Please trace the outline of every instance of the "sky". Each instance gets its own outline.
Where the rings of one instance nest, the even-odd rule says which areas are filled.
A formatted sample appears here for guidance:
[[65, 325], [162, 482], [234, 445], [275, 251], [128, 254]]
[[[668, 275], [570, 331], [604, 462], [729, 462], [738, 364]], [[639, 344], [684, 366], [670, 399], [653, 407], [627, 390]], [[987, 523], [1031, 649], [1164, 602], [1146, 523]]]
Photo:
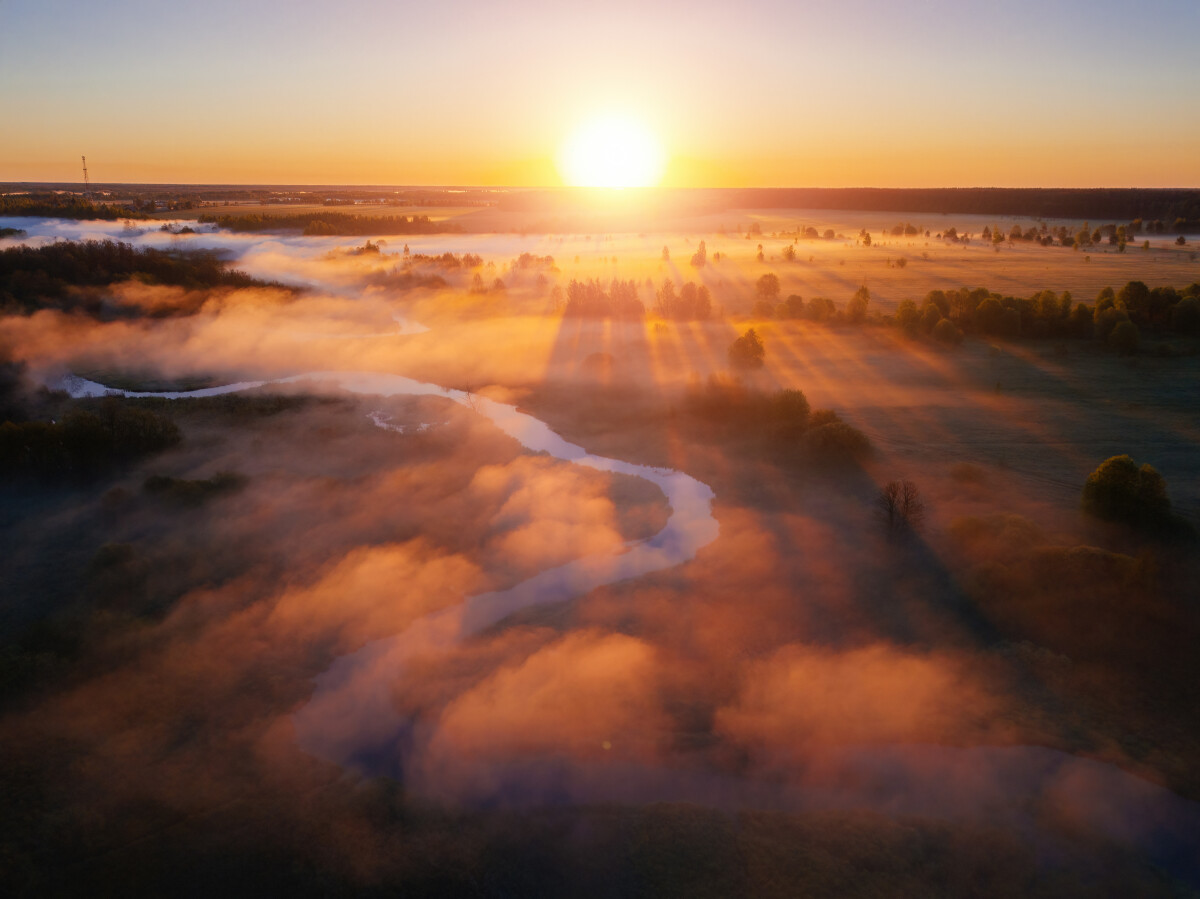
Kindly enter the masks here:
[[667, 156], [663, 185], [690, 187], [775, 186], [1200, 186], [1200, 1], [922, 0], [918, 3], [812, 0], [686, 3], [444, 0], [440, 2], [207, 0], [197, 4], [162, 0], [0, 0], [0, 181], [78, 181], [84, 153], [93, 182], [465, 185], [555, 186], [563, 182], [555, 158], [571, 135], [599, 117], [618, 116], [642, 123], [660, 142]]

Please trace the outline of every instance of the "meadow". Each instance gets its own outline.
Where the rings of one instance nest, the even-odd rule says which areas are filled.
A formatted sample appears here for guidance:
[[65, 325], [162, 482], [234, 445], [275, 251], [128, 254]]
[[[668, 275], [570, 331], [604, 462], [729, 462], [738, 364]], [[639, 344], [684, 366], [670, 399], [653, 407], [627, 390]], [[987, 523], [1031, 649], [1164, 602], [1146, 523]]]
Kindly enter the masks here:
[[[2, 854], [14, 890], [55, 894], [100, 881], [148, 892], [399, 890], [460, 895], [832, 894], [1184, 895], [1200, 886], [1194, 839], [1200, 816], [1195, 538], [1086, 514], [1080, 500], [1089, 475], [1107, 458], [1127, 454], [1162, 474], [1174, 516], [1200, 527], [1200, 338], [1157, 322], [1129, 355], [1096, 338], [968, 333], [951, 343], [896, 326], [901, 302], [968, 287], [1022, 299], [1048, 289], [1088, 304], [1132, 281], [1183, 290], [1200, 279], [1192, 244], [1165, 234], [1078, 249], [980, 240], [983, 229], [1040, 226], [1036, 219], [763, 209], [652, 219], [618, 232], [631, 211], [580, 212], [585, 231], [536, 230], [546, 214], [491, 208], [451, 210], [465, 233], [364, 239], [209, 231], [180, 235], [142, 224], [3, 221], [27, 232], [0, 245], [106, 237], [169, 251], [212, 250], [243, 274], [224, 283], [166, 283], [144, 275], [61, 289], [52, 302], [3, 314], [5, 440], [24, 425], [116, 420], [113, 404], [174, 423], [178, 436], [91, 470], [7, 471], [0, 527], [11, 560], [3, 575]], [[607, 582], [444, 640], [430, 624], [471, 597], [510, 590], [584, 559], [617, 559], [654, 540], [680, 510], [649, 480], [577, 463], [584, 453], [685, 474], [711, 489], [717, 534], [676, 564]], [[318, 708], [323, 752], [303, 742], [317, 697], [336, 693], [348, 658], [400, 725], [368, 745], [351, 708]], [[571, 282], [630, 283], [644, 315], [569, 315]], [[132, 392], [257, 385], [208, 398], [73, 398], [52, 391], [70, 373]], [[485, 401], [525, 411], [580, 451], [544, 452], [479, 412]], [[426, 395], [377, 395], [304, 373], [388, 373], [435, 385]], [[708, 288], [711, 314], [687, 321], [655, 312], [663, 282]], [[922, 512], [901, 528], [880, 517], [880, 490], [902, 480], [918, 486]], [[775, 302], [829, 298], [841, 314], [824, 321], [779, 316]], [[752, 327], [763, 344], [762, 366], [738, 367], [729, 346]], [[844, 315], [862, 286], [870, 295], [861, 322]], [[760, 280], [775, 274], [778, 293], [764, 310]], [[935, 238], [952, 225], [968, 242]]]

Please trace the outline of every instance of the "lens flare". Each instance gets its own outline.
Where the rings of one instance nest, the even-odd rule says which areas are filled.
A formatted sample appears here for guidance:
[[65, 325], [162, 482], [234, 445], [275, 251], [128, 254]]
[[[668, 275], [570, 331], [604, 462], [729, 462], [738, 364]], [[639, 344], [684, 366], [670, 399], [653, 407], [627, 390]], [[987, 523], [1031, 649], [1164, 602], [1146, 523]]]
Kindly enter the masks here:
[[662, 179], [667, 159], [663, 147], [654, 135], [640, 123], [630, 119], [616, 116], [593, 119], [581, 126], [564, 143], [559, 155], [558, 166], [565, 183], [571, 186], [617, 188], [654, 186]]

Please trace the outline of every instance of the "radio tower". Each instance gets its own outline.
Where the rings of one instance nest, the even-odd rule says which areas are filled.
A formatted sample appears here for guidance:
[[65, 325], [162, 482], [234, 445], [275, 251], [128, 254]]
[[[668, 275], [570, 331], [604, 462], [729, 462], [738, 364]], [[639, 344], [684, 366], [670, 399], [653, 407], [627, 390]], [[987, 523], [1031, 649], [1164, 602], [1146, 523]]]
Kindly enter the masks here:
[[86, 162], [86, 156], [81, 156], [82, 162], [84, 183], [85, 185], [85, 197], [89, 200], [92, 198], [88, 173]]

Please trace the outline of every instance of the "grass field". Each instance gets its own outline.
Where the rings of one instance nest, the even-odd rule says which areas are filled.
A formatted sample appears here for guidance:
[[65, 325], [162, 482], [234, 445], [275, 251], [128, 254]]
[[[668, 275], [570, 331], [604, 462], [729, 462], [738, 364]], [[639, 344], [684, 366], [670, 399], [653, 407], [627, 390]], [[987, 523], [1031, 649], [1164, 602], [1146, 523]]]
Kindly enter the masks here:
[[[1153, 788], [1160, 805], [1192, 814], [1200, 791], [1195, 563], [1192, 551], [1083, 514], [1079, 498], [1090, 471], [1122, 452], [1162, 473], [1174, 512], [1200, 526], [1200, 339], [1146, 334], [1140, 354], [1121, 358], [1092, 339], [981, 339], [944, 346], [879, 323], [829, 325], [751, 315], [758, 277], [773, 271], [787, 294], [846, 300], [866, 283], [874, 312], [940, 287], [982, 286], [1007, 294], [1071, 290], [1080, 302], [1133, 279], [1182, 287], [1200, 278], [1190, 245], [1113, 252], [880, 237], [906, 215], [746, 211], [647, 230], [413, 235], [411, 254], [479, 253], [476, 269], [425, 258], [408, 271], [396, 238], [379, 253], [354, 251], [365, 238], [128, 232], [133, 243], [223, 250], [238, 269], [307, 289], [192, 292], [136, 280], [97, 290], [113, 308], [90, 317], [51, 310], [3, 317], [4, 335], [34, 383], [72, 371], [130, 387], [176, 388], [335, 371], [387, 371], [519, 406], [592, 454], [683, 471], [712, 488], [719, 535], [682, 564], [593, 588], [565, 602], [527, 608], [479, 635], [446, 644], [412, 626], [434, 611], [659, 533], [670, 510], [658, 488], [526, 450], [483, 417], [443, 396], [349, 397], [305, 381], [204, 400], [122, 400], [177, 419], [181, 443], [88, 480], [17, 483], [0, 506], [0, 531], [14, 547], [0, 614], [16, 636], [5, 644], [0, 787], [14, 811], [0, 827], [0, 847], [27, 891], [138, 871], [149, 892], [262, 872], [262, 884], [340, 886], [524, 894], [528, 882], [587, 881], [600, 894], [926, 893], [931, 879], [951, 893], [1090, 895], [1105, 882], [1118, 894], [1177, 895], [1196, 880], [1192, 855], [1169, 856], [1188, 837], [1127, 798]], [[293, 718], [337, 661], [413, 630], [414, 653], [379, 681], [405, 730], [351, 772], [301, 749]], [[739, 378], [751, 399], [789, 387], [866, 434], [873, 450], [861, 458], [814, 459], [796, 434], [772, 431], [740, 407], [706, 416], [694, 403], [711, 379]], [[587, 278], [634, 280], [647, 307], [664, 279], [701, 281], [712, 289], [717, 314], [703, 322], [580, 319], [554, 309], [552, 289]], [[884, 529], [876, 504], [882, 484], [904, 478], [917, 484], [927, 507], [919, 528], [899, 535]], [[762, 369], [731, 371], [728, 345], [752, 325], [766, 346]], [[797, 260], [784, 261], [785, 232], [809, 224], [847, 237], [795, 243]], [[961, 233], [1010, 221], [946, 217]], [[498, 223], [499, 210], [463, 210], [457, 218]], [[118, 224], [79, 227], [87, 237], [124, 234]], [[521, 253], [555, 257], [555, 266], [513, 264]], [[60, 871], [48, 862], [82, 846], [76, 863]], [[186, 305], [187, 316], [128, 315]], [[703, 239], [709, 264], [688, 264]], [[863, 226], [878, 245], [854, 246]]]

